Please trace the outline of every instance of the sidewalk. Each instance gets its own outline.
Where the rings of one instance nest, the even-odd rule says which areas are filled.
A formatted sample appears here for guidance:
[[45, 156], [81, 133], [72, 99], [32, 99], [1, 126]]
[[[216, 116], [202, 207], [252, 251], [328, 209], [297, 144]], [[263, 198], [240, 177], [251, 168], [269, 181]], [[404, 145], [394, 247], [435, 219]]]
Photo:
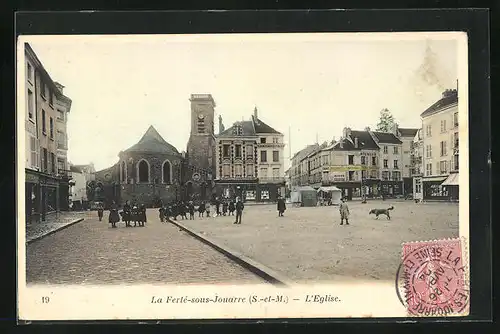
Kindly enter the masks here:
[[71, 225], [83, 221], [87, 213], [88, 212], [60, 212], [62, 213], [55, 214], [43, 222], [35, 222], [30, 224], [26, 226], [26, 243], [29, 243], [35, 241], [66, 227]]

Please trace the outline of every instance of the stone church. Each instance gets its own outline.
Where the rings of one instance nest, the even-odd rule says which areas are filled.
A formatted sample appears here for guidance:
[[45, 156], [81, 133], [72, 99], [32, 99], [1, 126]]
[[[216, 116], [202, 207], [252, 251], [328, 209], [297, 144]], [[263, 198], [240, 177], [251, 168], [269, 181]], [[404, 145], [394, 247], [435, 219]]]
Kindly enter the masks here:
[[172, 145], [165, 141], [154, 127], [150, 126], [139, 142], [118, 154], [119, 161], [111, 167], [97, 172], [95, 181], [98, 189], [102, 189], [100, 196], [107, 206], [114, 201], [120, 205], [128, 201], [142, 203], [149, 207], [157, 207], [162, 203], [167, 203], [179, 200], [192, 200], [196, 202], [210, 200], [214, 191], [213, 179], [215, 162], [215, 135], [214, 131], [215, 103], [210, 94], [192, 94], [190, 99], [191, 105], [191, 130], [186, 153], [181, 153]]

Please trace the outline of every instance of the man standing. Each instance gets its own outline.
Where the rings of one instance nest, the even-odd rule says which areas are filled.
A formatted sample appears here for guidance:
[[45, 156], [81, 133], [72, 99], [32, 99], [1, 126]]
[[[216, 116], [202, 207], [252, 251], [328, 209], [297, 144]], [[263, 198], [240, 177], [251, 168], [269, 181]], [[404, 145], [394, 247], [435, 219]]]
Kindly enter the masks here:
[[242, 201], [241, 202], [240, 197], [237, 197], [236, 199], [236, 203], [235, 207], [236, 211], [236, 222], [235, 220], [234, 224], [241, 224], [242, 214], [243, 208], [244, 210], [244, 205]]
[[344, 218], [346, 221], [346, 225], [349, 225], [348, 218], [349, 220], [349, 209], [344, 196], [342, 199], [342, 203], [340, 204], [339, 209], [341, 220], [341, 224], [339, 225], [343, 225]]

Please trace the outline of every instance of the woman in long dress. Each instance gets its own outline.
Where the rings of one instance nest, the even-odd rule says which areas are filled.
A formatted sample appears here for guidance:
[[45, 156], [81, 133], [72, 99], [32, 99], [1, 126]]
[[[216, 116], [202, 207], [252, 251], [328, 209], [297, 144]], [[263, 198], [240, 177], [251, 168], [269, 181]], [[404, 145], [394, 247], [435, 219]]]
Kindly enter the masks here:
[[120, 218], [118, 212], [118, 208], [117, 204], [113, 201], [110, 208], [109, 221], [112, 225], [112, 228], [116, 228], [116, 223], [120, 221]]

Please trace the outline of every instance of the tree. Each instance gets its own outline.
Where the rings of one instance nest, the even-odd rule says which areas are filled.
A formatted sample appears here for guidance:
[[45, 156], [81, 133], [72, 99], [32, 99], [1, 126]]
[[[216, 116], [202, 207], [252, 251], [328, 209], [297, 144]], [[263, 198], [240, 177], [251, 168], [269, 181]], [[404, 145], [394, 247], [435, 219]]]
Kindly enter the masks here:
[[377, 126], [376, 130], [382, 132], [391, 132], [395, 124], [395, 122], [394, 118], [391, 113], [387, 108], [385, 108], [380, 111], [380, 116], [378, 124], [377, 122]]

